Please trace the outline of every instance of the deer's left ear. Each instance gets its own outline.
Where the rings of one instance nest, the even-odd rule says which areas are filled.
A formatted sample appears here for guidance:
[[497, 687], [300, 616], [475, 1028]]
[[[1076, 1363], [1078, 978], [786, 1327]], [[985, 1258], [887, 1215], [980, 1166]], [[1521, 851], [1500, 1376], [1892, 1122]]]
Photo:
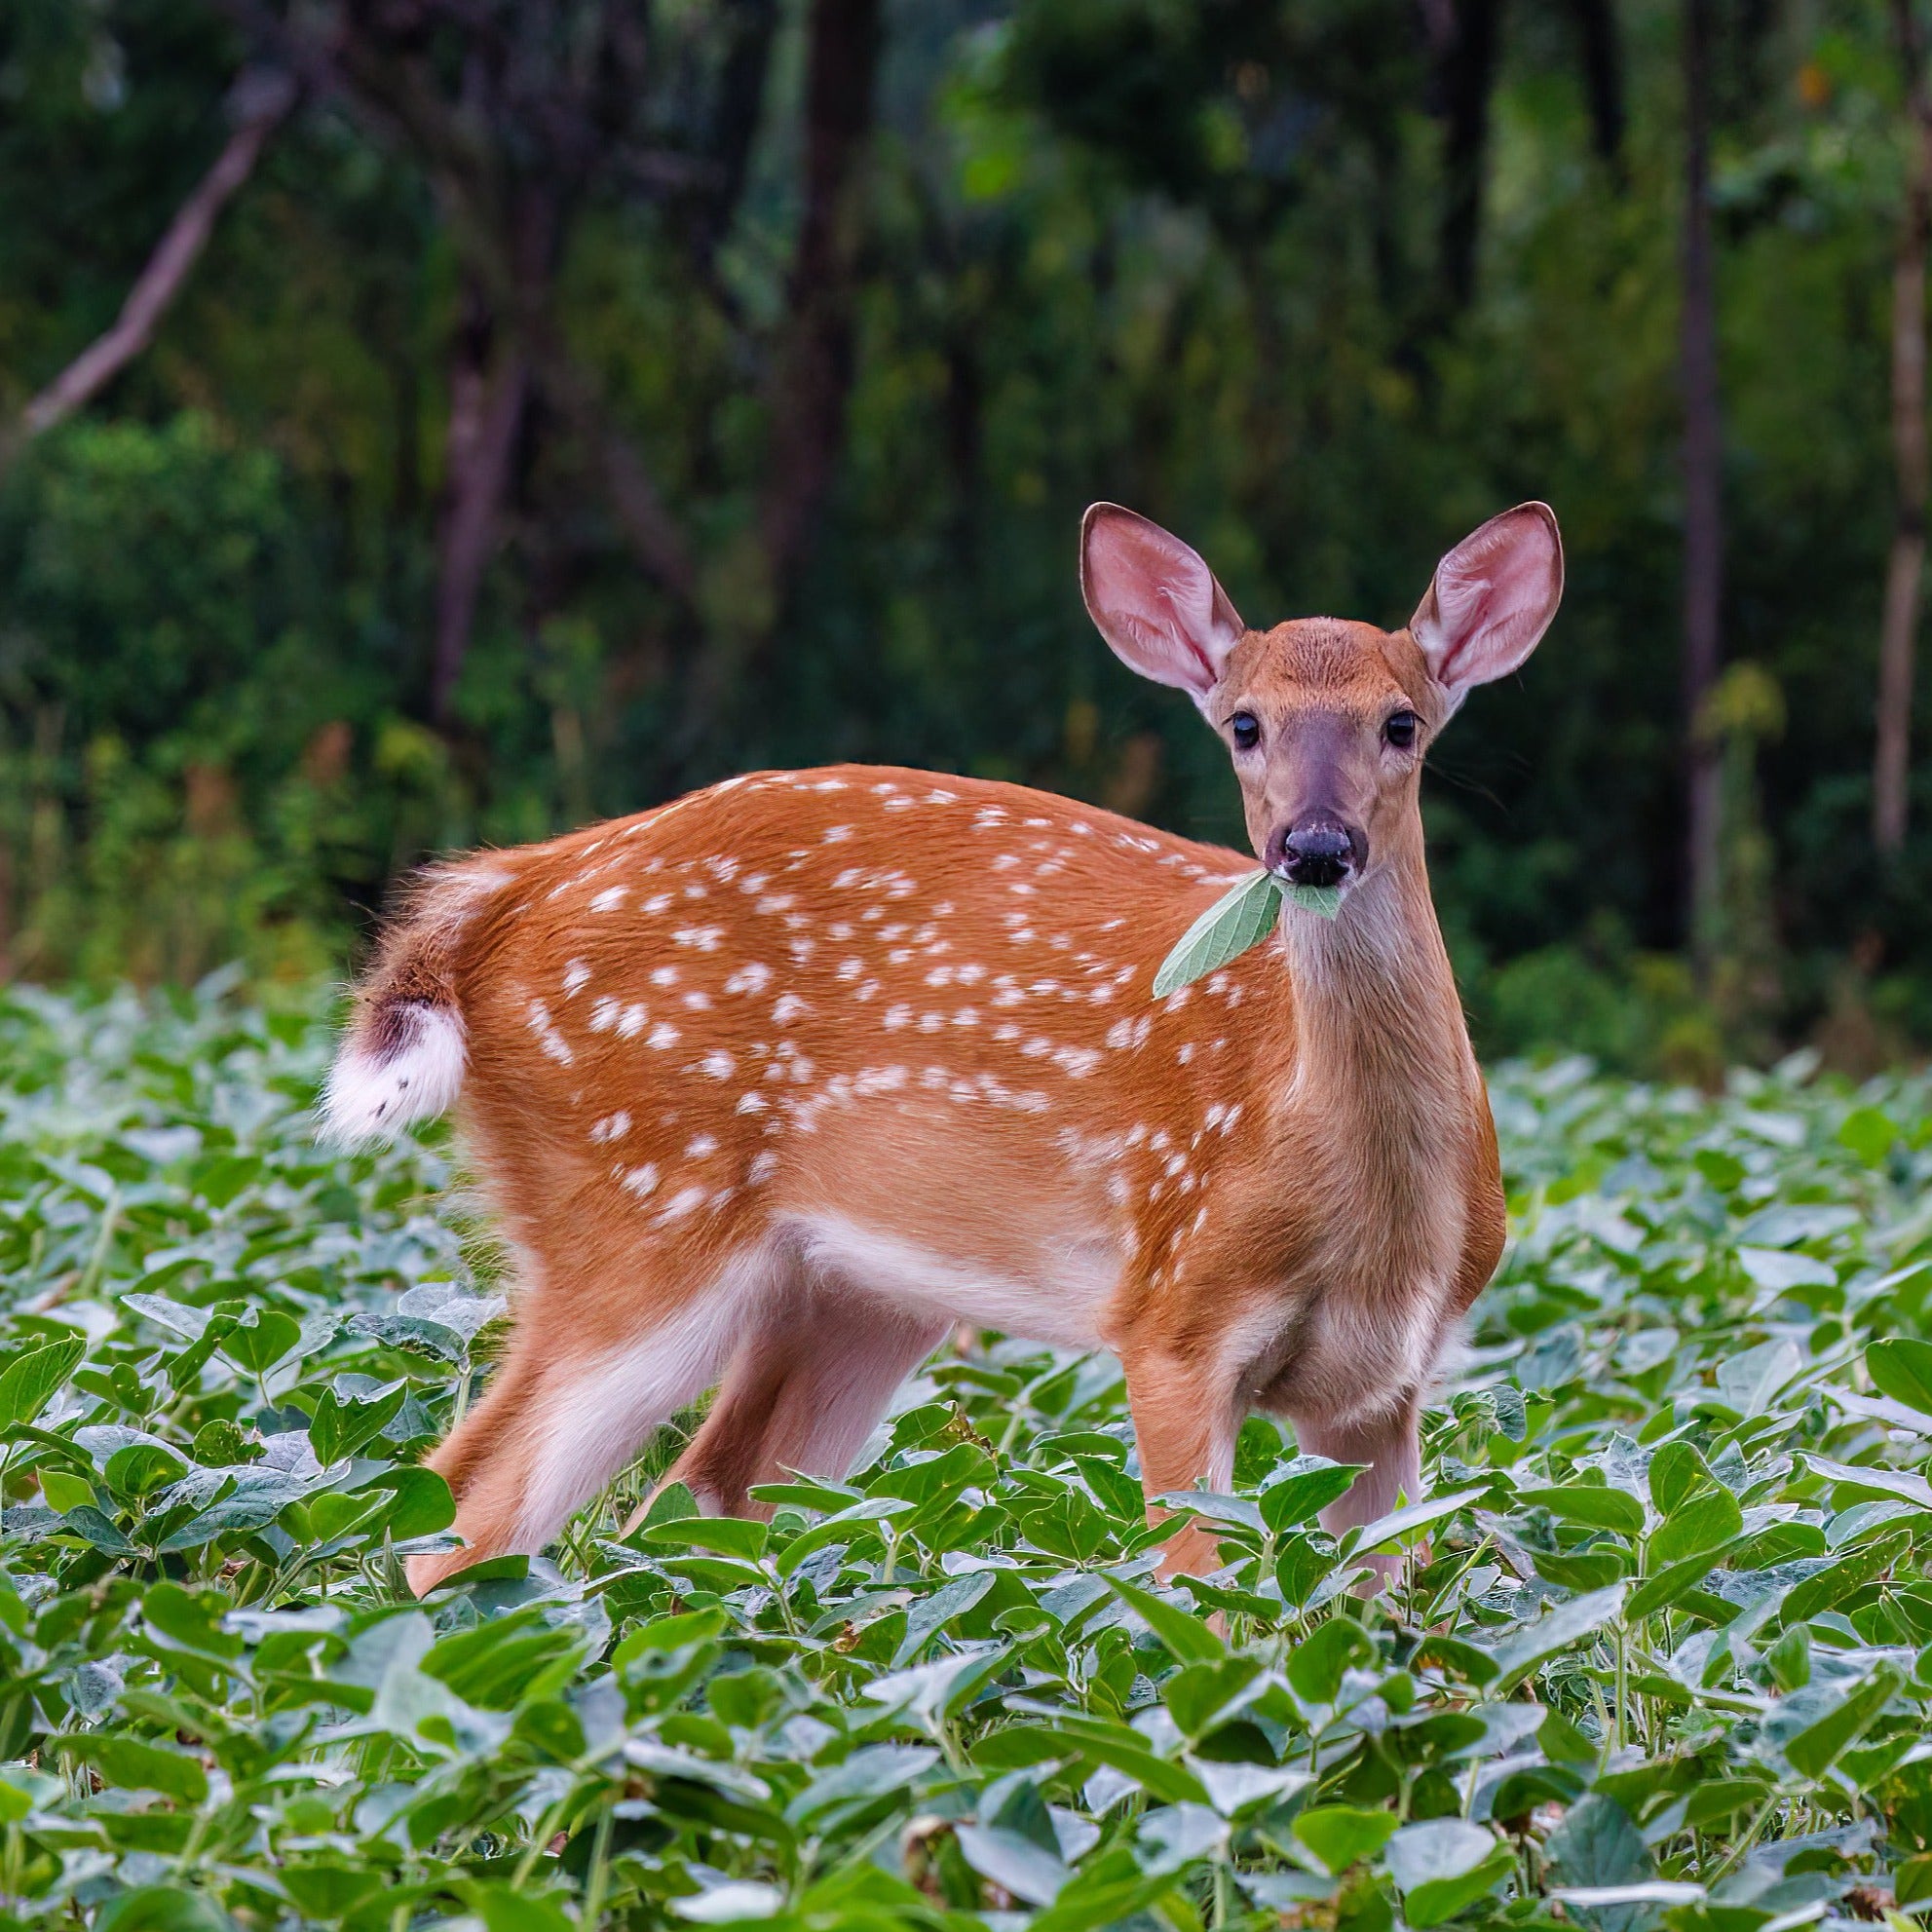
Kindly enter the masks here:
[[1561, 540], [1554, 512], [1544, 504], [1533, 501], [1493, 517], [1441, 559], [1429, 588], [1411, 621], [1410, 629], [1436, 682], [1448, 693], [1454, 708], [1472, 686], [1503, 677], [1526, 662], [1555, 615], [1562, 594], [1564, 571]]

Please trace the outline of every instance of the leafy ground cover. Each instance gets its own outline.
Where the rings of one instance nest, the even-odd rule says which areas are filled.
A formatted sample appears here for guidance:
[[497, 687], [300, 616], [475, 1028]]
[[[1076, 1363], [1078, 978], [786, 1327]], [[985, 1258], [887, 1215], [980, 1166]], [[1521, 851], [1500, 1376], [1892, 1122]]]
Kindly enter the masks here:
[[[675, 1491], [623, 1534], [666, 1449], [579, 1517], [549, 1560], [495, 1564], [416, 1606], [400, 1587], [399, 1557], [445, 1534], [447, 1494], [415, 1460], [485, 1376], [503, 1312], [496, 1260], [435, 1140], [343, 1160], [313, 1147], [306, 1118], [326, 1042], [316, 1014], [266, 1016], [213, 989], [172, 1004], [13, 992], [0, 1001], [0, 1470], [6, 1496], [0, 1620], [0, 1893], [14, 1921], [91, 1921], [104, 1932], [301, 1923], [551, 1932], [599, 1922], [1004, 1927], [1583, 1925], [1593, 1932], [1789, 1932], [1932, 1903], [1932, 1577], [1927, 1577], [1932, 1127], [1923, 1079], [1838, 1089], [1795, 1063], [1711, 1097], [1597, 1080], [1583, 1064], [1501, 1072], [1494, 1084], [1513, 1200], [1511, 1253], [1427, 1421], [1429, 1498], [1339, 1544], [1312, 1526], [1349, 1476], [1250, 1422], [1231, 1496], [1193, 1499], [1221, 1528], [1228, 1566], [1213, 1581], [1160, 1588], [1116, 1367], [995, 1341], [934, 1360], [849, 1484], [784, 1484], [771, 1525], [697, 1519]], [[1371, 1546], [1413, 1551], [1395, 1590], [1366, 1604], [1346, 1587]]]

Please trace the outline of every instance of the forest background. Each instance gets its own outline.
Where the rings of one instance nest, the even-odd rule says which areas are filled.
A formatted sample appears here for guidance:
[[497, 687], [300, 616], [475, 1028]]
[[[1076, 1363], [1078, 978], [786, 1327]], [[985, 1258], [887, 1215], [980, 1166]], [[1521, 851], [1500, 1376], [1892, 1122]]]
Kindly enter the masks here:
[[187, 982], [234, 960], [262, 987], [306, 986], [353, 959], [398, 877], [437, 849], [530, 839], [746, 769], [861, 758], [1016, 778], [1231, 843], [1241, 832], [1224, 754], [1185, 704], [1116, 666], [1080, 612], [1073, 557], [1081, 507], [1104, 496], [1155, 515], [1206, 554], [1251, 623], [1324, 610], [1400, 625], [1443, 548], [1500, 507], [1540, 496], [1563, 519], [1571, 583], [1559, 624], [1522, 676], [1479, 697], [1437, 752], [1425, 798], [1439, 903], [1485, 1053], [1580, 1047], [1618, 1067], [1694, 1078], [1805, 1043], [1858, 1072], [1932, 1043], [1932, 721], [1915, 658], [1924, 562], [1926, 233], [1932, 202], [1932, 106], [1914, 0], [8, 0], [0, 9], [0, 976]]

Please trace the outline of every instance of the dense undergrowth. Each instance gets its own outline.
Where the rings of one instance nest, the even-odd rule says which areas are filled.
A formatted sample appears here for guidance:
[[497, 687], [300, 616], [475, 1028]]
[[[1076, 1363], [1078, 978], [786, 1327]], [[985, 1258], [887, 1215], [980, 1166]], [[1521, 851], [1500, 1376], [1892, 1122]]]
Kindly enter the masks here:
[[[1577, 1062], [1496, 1078], [1515, 1236], [1463, 1360], [1426, 1419], [1429, 1499], [1339, 1545], [1311, 1526], [1347, 1477], [1250, 1422], [1231, 1496], [1195, 1499], [1222, 1526], [1228, 1568], [1211, 1582], [1157, 1586], [1117, 1367], [1000, 1342], [929, 1364], [849, 1484], [786, 1484], [771, 1526], [696, 1519], [673, 1491], [631, 1536], [620, 1533], [664, 1452], [577, 1519], [548, 1561], [499, 1563], [418, 1607], [399, 1588], [399, 1557], [444, 1532], [447, 1493], [414, 1462], [486, 1373], [503, 1310], [486, 1231], [461, 1219], [449, 1151], [433, 1141], [345, 1160], [315, 1149], [306, 1115], [326, 1042], [314, 1015], [268, 1016], [225, 998], [83, 1003], [18, 989], [0, 1002], [0, 1444], [6, 1499], [0, 1653], [0, 1892], [11, 1919], [137, 1930], [337, 1923], [373, 1932], [464, 1919], [495, 1932], [755, 1919], [791, 1925], [1322, 1926], [1580, 1923], [1594, 1932], [1776, 1932], [1932, 1903], [1932, 1579], [1925, 1574], [1932, 1348], [1919, 1343], [1932, 1277], [1932, 1088], [1902, 1077], [1850, 1092], [1787, 1066], [1734, 1079], [1721, 1098], [1604, 1080]], [[1345, 1587], [1371, 1544], [1415, 1551], [1393, 1593], [1365, 1604]]]

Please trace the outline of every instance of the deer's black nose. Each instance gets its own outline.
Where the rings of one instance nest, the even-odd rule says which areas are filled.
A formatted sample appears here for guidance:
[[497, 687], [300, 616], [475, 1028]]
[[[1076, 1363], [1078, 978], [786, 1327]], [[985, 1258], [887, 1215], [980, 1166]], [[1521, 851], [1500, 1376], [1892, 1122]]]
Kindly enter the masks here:
[[1271, 856], [1271, 870], [1294, 885], [1321, 888], [1338, 886], [1359, 869], [1366, 855], [1363, 836], [1335, 816], [1313, 814], [1277, 834], [1277, 851]]

